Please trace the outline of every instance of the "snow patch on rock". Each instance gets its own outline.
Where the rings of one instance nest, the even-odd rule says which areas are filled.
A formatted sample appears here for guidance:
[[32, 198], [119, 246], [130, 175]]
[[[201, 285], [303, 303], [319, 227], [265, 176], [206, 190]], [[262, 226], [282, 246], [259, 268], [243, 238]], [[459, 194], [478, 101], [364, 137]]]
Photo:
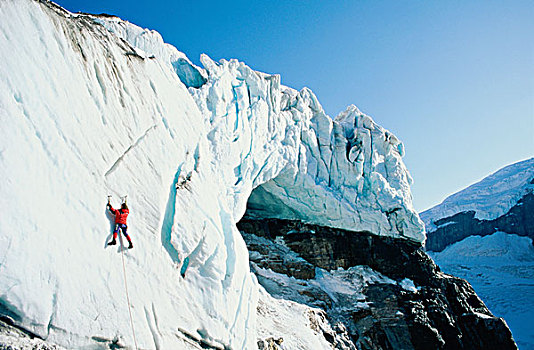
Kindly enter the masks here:
[[260, 286], [260, 296], [257, 309], [258, 315], [258, 333], [260, 341], [267, 338], [281, 339], [280, 344], [282, 349], [292, 349], [296, 350], [315, 349], [328, 349], [332, 348], [331, 343], [326, 340], [324, 334], [325, 332], [333, 333], [323, 310], [314, 308], [288, 300], [273, 298], [264, 288]]

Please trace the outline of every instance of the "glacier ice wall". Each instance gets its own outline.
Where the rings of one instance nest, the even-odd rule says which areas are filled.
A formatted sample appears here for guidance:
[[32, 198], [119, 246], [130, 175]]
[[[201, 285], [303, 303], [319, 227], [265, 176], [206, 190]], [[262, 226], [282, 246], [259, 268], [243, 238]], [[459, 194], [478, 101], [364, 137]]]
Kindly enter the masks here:
[[130, 300], [136, 338], [141, 348], [187, 348], [184, 332], [231, 349], [255, 347], [255, 317], [258, 294], [257, 282], [248, 269], [248, 251], [235, 225], [249, 206], [259, 215], [276, 215], [350, 229], [423, 240], [422, 225], [411, 204], [409, 175], [402, 162], [403, 145], [391, 134], [352, 106], [333, 120], [326, 115], [313, 93], [306, 88], [299, 92], [281, 85], [279, 76], [260, 73], [235, 60], [216, 62], [203, 55], [201, 69], [156, 34], [114, 17], [75, 15], [47, 2], [5, 0], [0, 3], [0, 175], [4, 181], [0, 191], [0, 312], [42, 337], [71, 348], [119, 338], [127, 345], [133, 346], [121, 267], [121, 251], [104, 246], [111, 233], [112, 219], [105, 214], [105, 196], [129, 194], [129, 229], [136, 248], [125, 253]]
[[[0, 175], [3, 180], [0, 193], [0, 299], [3, 313], [7, 313], [19, 324], [43, 337], [71, 348], [94, 343], [92, 337], [111, 339], [120, 336], [125, 344], [133, 345], [123, 281], [120, 252], [104, 246], [110, 235], [112, 222], [105, 212], [106, 196], [129, 194], [130, 208], [129, 229], [136, 248], [125, 253], [129, 291], [137, 340], [141, 348], [183, 348], [178, 328], [235, 348], [243, 348], [255, 343], [254, 322], [257, 291], [255, 279], [249, 272], [247, 250], [234, 224], [233, 212], [213, 173], [217, 170], [202, 153], [207, 147], [207, 128], [195, 102], [172, 68], [162, 61], [138, 56], [131, 46], [88, 17], [72, 15], [50, 4], [31, 1], [3, 1], [0, 5], [0, 41], [2, 64], [0, 68]], [[180, 269], [185, 257], [190, 257], [186, 279], [180, 278]]]
[[[159, 33], [137, 27], [116, 18], [98, 18], [104, 26], [150, 57], [156, 57], [170, 63], [178, 74], [186, 84], [208, 123], [210, 148], [220, 166], [228, 170], [222, 173], [225, 185], [229, 187], [229, 195], [234, 197], [236, 218], [243, 216], [251, 190], [258, 187], [249, 200], [249, 211], [261, 216], [299, 219], [314, 223], [357, 231], [366, 230], [379, 235], [401, 236], [420, 242], [424, 240], [422, 223], [413, 208], [410, 189], [412, 180], [402, 161], [404, 146], [394, 135], [380, 126], [352, 105], [332, 120], [324, 111], [313, 92], [306, 88], [299, 92], [281, 84], [280, 76], [257, 72], [237, 60], [215, 62], [205, 55], [200, 56], [204, 68], [197, 67], [173, 47], [164, 43]], [[183, 65], [176, 66], [177, 59], [183, 60]]]

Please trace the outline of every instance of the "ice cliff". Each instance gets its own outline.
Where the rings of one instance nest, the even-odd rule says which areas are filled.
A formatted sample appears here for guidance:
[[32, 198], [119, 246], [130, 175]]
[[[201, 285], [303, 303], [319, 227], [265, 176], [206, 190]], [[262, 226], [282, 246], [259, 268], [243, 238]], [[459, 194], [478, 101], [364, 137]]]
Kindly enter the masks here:
[[[72, 14], [49, 2], [7, 0], [0, 2], [0, 178], [0, 313], [35, 335], [68, 348], [107, 346], [113, 342], [132, 347], [166, 349], [195, 347], [191, 339], [199, 339], [213, 348], [252, 349], [256, 347], [256, 308], [259, 294], [257, 280], [249, 269], [247, 248], [236, 226], [248, 207], [251, 215], [303, 220], [309, 223], [403, 239], [420, 244], [424, 240], [423, 225], [411, 204], [410, 177], [402, 161], [403, 143], [352, 105], [332, 120], [309, 89], [296, 91], [281, 84], [280, 76], [256, 72], [238, 60], [216, 62], [202, 55], [202, 67], [195, 66], [185, 55], [163, 41], [160, 35], [113, 17]], [[104, 246], [111, 233], [112, 220], [105, 212], [106, 195], [118, 196], [128, 194], [130, 208], [129, 229], [136, 248], [125, 253], [130, 306], [126, 301], [120, 250]], [[132, 312], [135, 340], [130, 327], [129, 308]]]

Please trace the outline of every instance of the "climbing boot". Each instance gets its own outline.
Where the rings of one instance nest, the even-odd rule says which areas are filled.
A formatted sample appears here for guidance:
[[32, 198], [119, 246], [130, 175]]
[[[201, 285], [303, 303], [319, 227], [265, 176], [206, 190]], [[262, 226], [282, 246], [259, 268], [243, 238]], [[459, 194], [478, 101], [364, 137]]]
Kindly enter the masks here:
[[129, 243], [128, 249], [132, 249], [133, 247], [133, 245], [131, 241]]
[[108, 245], [116, 245], [117, 243], [115, 239], [114, 239], [107, 244]]

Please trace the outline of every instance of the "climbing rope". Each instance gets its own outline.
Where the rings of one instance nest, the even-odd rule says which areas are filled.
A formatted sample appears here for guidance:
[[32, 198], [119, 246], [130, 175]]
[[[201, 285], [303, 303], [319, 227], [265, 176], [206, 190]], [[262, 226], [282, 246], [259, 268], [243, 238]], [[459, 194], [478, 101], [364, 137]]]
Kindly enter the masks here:
[[124, 248], [123, 241], [122, 237], [119, 231], [119, 236], [121, 247], [121, 255], [124, 279], [126, 295], [127, 300], [130, 319], [130, 320], [132, 331], [135, 347], [136, 350], [138, 349], [135, 333], [133, 322], [133, 320], [130, 303], [127, 281], [126, 276], [126, 272], [124, 258]]

